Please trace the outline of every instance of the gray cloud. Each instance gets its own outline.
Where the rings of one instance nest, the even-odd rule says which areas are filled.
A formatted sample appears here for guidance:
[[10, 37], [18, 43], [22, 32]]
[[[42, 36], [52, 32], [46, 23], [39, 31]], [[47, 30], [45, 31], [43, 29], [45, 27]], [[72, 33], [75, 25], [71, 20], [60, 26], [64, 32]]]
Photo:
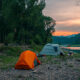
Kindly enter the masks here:
[[60, 30], [63, 31], [61, 30], [65, 31], [78, 32], [80, 32], [80, 26], [76, 25], [72, 26], [68, 26], [64, 25], [65, 26], [60, 26], [56, 27], [56, 30]]
[[[80, 6], [76, 6], [77, 1], [76, 3], [76, 1], [78, 0], [46, 0], [46, 6], [43, 12], [44, 14], [51, 17], [57, 21], [65, 21], [67, 20], [78, 19], [76, 18], [80, 19]], [[79, 25], [74, 26], [76, 25], [70, 26], [66, 26], [66, 27], [63, 25], [56, 25], [56, 32], [58, 30], [62, 30], [73, 31], [80, 32], [80, 28]]]

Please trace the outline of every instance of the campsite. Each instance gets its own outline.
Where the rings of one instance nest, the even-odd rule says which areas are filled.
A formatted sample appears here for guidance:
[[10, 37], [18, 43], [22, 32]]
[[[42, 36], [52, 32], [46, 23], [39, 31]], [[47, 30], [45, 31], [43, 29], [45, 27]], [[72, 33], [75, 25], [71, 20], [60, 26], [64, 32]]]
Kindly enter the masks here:
[[[20, 53], [24, 51], [24, 48], [18, 47], [7, 47], [7, 50], [6, 47], [3, 47], [3, 49], [0, 48], [0, 80], [80, 80], [80, 53], [76, 54], [75, 54], [72, 56], [70, 56], [66, 55], [65, 57], [61, 56], [57, 55], [59, 56], [54, 56], [50, 55], [52, 56], [47, 55], [49, 56], [38, 57], [38, 58], [41, 62], [41, 64], [37, 66], [33, 69], [29, 70], [23, 70], [25, 69], [20, 70], [16, 70], [14, 67], [16, 63], [18, 60]], [[41, 50], [39, 51], [34, 51], [36, 52], [40, 52]], [[10, 56], [9, 52], [12, 53]], [[18, 53], [17, 56], [16, 54], [15, 56], [16, 52]], [[20, 52], [18, 51], [21, 50]], [[15, 54], [13, 54], [14, 52]], [[4, 51], [5, 50], [7, 51]]]
[[80, 80], [80, 0], [0, 0], [0, 80]]

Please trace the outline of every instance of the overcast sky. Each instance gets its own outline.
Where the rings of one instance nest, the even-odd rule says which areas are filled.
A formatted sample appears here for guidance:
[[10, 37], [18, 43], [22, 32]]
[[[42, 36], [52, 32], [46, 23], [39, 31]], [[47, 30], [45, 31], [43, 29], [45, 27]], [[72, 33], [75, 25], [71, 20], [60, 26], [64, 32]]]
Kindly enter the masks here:
[[46, 6], [43, 12], [45, 14], [43, 15], [49, 16], [56, 20], [56, 24], [55, 29], [56, 27], [56, 33], [59, 32], [57, 33], [62, 32], [64, 33], [61, 34], [61, 35], [65, 33], [63, 32], [66, 32], [65, 34], [67, 34], [68, 32], [68, 36], [70, 31], [70, 35], [71, 33], [75, 33], [73, 34], [80, 32], [80, 0], [45, 0], [46, 2]]

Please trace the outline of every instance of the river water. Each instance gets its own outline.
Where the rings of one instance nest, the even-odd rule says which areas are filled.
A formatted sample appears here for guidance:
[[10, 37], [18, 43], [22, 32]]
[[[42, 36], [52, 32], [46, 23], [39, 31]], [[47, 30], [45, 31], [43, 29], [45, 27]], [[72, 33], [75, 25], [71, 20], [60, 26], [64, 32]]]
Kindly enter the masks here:
[[80, 47], [67, 47], [67, 49], [78, 50], [80, 50]]
[[61, 48], [67, 49], [76, 50], [80, 50], [80, 47], [63, 47]]

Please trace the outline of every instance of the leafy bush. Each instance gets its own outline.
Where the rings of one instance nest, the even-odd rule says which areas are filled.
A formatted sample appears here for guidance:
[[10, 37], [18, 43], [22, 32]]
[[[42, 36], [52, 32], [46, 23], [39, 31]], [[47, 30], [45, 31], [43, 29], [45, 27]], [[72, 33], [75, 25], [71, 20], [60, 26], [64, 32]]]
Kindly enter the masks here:
[[8, 43], [12, 43], [12, 41], [13, 43], [14, 33], [9, 33], [6, 38], [5, 42]]
[[37, 45], [34, 43], [30, 45], [32, 46], [31, 47], [33, 51], [35, 51], [40, 52], [43, 47], [43, 45]]
[[20, 54], [20, 53], [24, 50], [19, 47], [0, 47], [0, 51], [4, 53], [2, 54], [5, 54], [9, 56], [19, 56]]

